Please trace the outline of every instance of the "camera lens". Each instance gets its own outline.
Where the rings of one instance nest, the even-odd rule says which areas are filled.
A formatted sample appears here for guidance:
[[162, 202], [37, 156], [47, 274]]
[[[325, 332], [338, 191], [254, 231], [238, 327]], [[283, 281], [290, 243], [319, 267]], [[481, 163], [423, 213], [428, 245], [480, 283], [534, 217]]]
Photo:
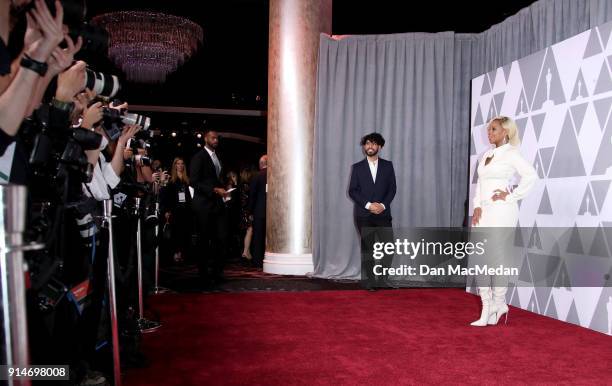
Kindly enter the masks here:
[[141, 126], [143, 131], [147, 131], [149, 129], [150, 125], [150, 117], [145, 116], [133, 113], [127, 113], [122, 116], [122, 122], [125, 124], [136, 124]]
[[88, 88], [94, 91], [99, 95], [110, 98], [114, 97], [120, 89], [120, 84], [117, 76], [105, 74], [86, 69], [86, 74], [85, 87], [83, 88]]

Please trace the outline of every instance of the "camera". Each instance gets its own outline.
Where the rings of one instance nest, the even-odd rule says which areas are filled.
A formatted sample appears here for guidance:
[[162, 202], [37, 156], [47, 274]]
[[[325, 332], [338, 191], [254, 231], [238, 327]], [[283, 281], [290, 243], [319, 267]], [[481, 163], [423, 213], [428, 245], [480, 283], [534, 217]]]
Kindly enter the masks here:
[[136, 124], [141, 126], [143, 131], [147, 131], [149, 129], [151, 121], [150, 117], [138, 114], [124, 112], [116, 109], [105, 107], [103, 110], [103, 119], [107, 127], [111, 127], [113, 123], [117, 125], [122, 124]]
[[66, 145], [60, 159], [60, 163], [64, 164], [74, 171], [78, 172], [81, 182], [89, 183], [92, 179], [94, 170], [94, 166], [88, 162], [88, 159], [84, 152], [82, 147], [74, 140], [69, 140]]
[[135, 161], [140, 163], [143, 166], [151, 166], [152, 162], [151, 158], [147, 156], [141, 155], [135, 155]]
[[84, 84], [83, 89], [87, 88], [93, 90], [99, 95], [104, 97], [111, 98], [115, 96], [121, 88], [120, 83], [117, 76], [105, 74], [100, 72], [96, 72], [88, 68], [86, 70], [86, 75]]
[[76, 172], [79, 181], [90, 182], [93, 175], [93, 166], [89, 164], [84, 151], [98, 149], [102, 140], [102, 136], [95, 132], [81, 128], [70, 128], [59, 123], [58, 112], [46, 105], [42, 105], [33, 116], [25, 120], [22, 126], [21, 136], [25, 144], [32, 143], [28, 162], [41, 177], [55, 171], [56, 166], [63, 165]]
[[136, 153], [138, 149], [143, 149], [148, 152], [149, 151], [151, 147], [150, 143], [147, 142], [141, 139], [131, 138], [130, 138], [127, 143], [125, 147], [130, 148]]
[[147, 152], [150, 148], [150, 144], [147, 142], [140, 139], [130, 138], [127, 143], [126, 148], [132, 149], [132, 150], [135, 155], [131, 159], [126, 161], [126, 165], [131, 166], [136, 163], [138, 163], [142, 166], [152, 166], [152, 160], [148, 155], [137, 154], [139, 149], [145, 149]]

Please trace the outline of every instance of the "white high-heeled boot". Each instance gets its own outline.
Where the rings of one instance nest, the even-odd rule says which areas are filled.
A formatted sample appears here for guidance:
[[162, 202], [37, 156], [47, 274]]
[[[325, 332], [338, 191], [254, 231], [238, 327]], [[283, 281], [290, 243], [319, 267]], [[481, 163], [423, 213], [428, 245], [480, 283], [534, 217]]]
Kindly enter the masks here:
[[507, 291], [507, 287], [493, 287], [492, 291], [493, 293], [493, 299], [491, 309], [491, 315], [488, 320], [488, 325], [496, 325], [504, 314], [506, 315], [505, 322], [507, 324], [509, 309], [506, 303], [505, 295]]
[[491, 307], [492, 305], [492, 298], [491, 294], [492, 292], [489, 287], [478, 287], [478, 291], [480, 295], [482, 303], [482, 308], [481, 315], [479, 319], [471, 323], [472, 326], [487, 326], [488, 321], [492, 313]]

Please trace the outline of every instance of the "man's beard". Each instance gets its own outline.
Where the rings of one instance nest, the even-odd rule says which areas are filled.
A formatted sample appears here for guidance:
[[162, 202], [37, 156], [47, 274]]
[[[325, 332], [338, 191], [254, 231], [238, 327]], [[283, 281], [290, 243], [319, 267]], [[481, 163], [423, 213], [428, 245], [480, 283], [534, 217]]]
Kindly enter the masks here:
[[378, 151], [379, 150], [370, 149], [365, 151], [368, 156], [372, 156], [377, 155]]

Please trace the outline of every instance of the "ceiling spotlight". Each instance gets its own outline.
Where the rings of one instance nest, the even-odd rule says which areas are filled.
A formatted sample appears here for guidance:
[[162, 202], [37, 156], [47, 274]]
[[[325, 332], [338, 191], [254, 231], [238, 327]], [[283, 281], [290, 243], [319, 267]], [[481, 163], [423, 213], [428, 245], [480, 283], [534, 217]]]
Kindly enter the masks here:
[[176, 145], [179, 147], [181, 147], [182, 143], [180, 142]]
[[172, 137], [176, 137], [177, 135], [177, 134], [174, 130], [171, 134]]
[[197, 143], [197, 147], [202, 147], [202, 144], [201, 143]]
[[201, 133], [197, 133], [196, 137], [197, 135], [197, 138], [202, 138], [202, 134]]

